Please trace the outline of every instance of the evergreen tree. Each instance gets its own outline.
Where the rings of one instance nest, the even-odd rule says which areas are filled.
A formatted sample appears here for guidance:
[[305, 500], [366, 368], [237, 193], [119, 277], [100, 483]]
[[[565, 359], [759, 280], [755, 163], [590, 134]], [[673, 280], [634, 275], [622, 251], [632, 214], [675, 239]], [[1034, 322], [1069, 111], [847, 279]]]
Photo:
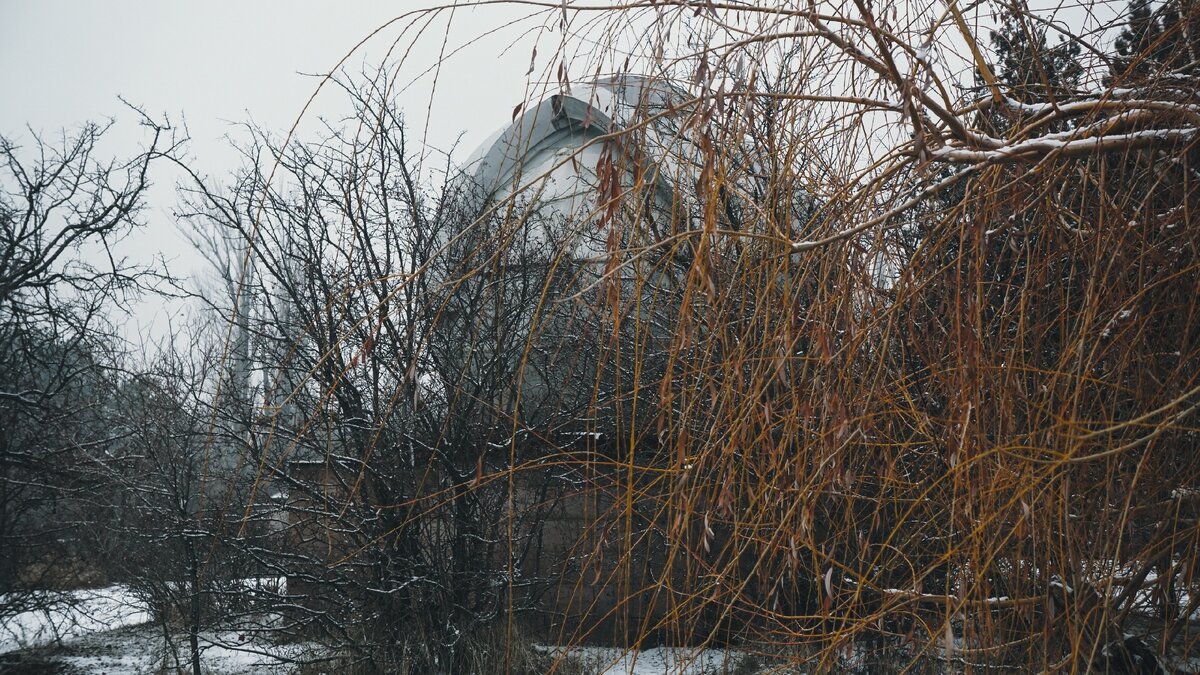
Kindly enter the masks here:
[[1169, 0], [1155, 9], [1151, 0], [1130, 0], [1129, 17], [1114, 45], [1118, 56], [1114, 61], [1113, 74], [1118, 79], [1138, 81], [1159, 74], [1171, 74], [1189, 76], [1200, 74], [1200, 4], [1193, 0]]
[[999, 80], [1010, 97], [1023, 103], [1054, 101], [1070, 95], [1079, 85], [1083, 72], [1079, 59], [1081, 50], [1080, 45], [1061, 36], [1056, 44], [1051, 44], [1044, 25], [1034, 24], [1024, 12], [1007, 10], [1002, 15], [999, 30], [991, 32], [990, 41], [997, 58]]

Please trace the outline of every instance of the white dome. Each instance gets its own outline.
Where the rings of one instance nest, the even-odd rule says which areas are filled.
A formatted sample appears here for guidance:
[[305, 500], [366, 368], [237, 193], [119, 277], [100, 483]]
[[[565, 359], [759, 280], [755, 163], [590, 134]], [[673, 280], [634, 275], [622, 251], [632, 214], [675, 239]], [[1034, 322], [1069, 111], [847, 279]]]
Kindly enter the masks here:
[[[468, 160], [463, 170], [488, 201], [495, 202], [520, 194], [565, 215], [579, 214], [587, 209], [587, 200], [597, 185], [596, 169], [603, 153], [620, 145], [625, 156], [631, 151], [609, 135], [627, 129], [635, 123], [657, 115], [663, 118], [673, 116], [687, 98], [671, 85], [636, 76], [620, 75], [598, 79], [593, 83], [575, 87], [571, 92], [551, 95], [528, 107], [509, 125], [489, 137]], [[656, 172], [665, 155], [655, 129], [648, 126], [636, 154]], [[654, 173], [660, 198], [671, 198], [670, 183]]]

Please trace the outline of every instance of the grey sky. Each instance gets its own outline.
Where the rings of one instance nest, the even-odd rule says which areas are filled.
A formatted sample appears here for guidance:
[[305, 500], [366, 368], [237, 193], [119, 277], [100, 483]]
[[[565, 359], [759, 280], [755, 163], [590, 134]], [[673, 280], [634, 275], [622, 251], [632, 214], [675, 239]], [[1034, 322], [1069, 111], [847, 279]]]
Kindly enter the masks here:
[[[291, 123], [317, 83], [300, 73], [327, 73], [358, 41], [389, 20], [433, 2], [360, 3], [346, 4], [297, 0], [262, 2], [213, 1], [196, 3], [121, 0], [100, 2], [41, 0], [37, 2], [1, 1], [0, 11], [0, 85], [7, 101], [0, 108], [0, 128], [10, 134], [29, 122], [36, 128], [51, 129], [93, 118], [123, 113], [117, 94], [153, 112], [186, 113], [193, 135], [200, 144], [218, 138], [228, 130], [227, 121], [244, 121], [247, 111], [268, 128], [280, 128]], [[530, 47], [511, 49], [508, 58], [497, 58], [496, 48], [503, 49], [518, 31], [509, 30], [449, 59], [444, 67], [431, 133], [446, 142], [454, 139], [454, 125], [471, 132], [485, 122], [507, 122], [503, 105], [489, 121], [489, 107], [478, 104], [499, 98], [519, 100]], [[456, 10], [447, 51], [518, 15], [512, 8], [461, 8]], [[415, 77], [436, 60], [449, 11], [442, 13], [410, 53], [404, 73]], [[402, 37], [401, 50], [410, 42], [402, 33], [406, 19], [385, 30], [347, 62], [352, 69], [382, 60], [395, 38]], [[423, 114], [429, 88], [417, 87], [402, 94]]]
[[[50, 135], [88, 120], [117, 119], [104, 150], [107, 155], [129, 155], [143, 138], [133, 114], [120, 103], [119, 96], [151, 113], [186, 121], [191, 138], [190, 153], [203, 170], [217, 176], [237, 166], [224, 135], [243, 136], [235, 124], [249, 120], [279, 135], [289, 128], [320, 81], [308, 74], [329, 72], [355, 44], [392, 18], [435, 4], [427, 1], [339, 3], [306, 0], [173, 2], [144, 0], [71, 1], [67, 0], [0, 0], [0, 133], [28, 141], [27, 126]], [[444, 61], [435, 97], [430, 101], [432, 74], [426, 70], [438, 61], [451, 12], [441, 13], [409, 50], [413, 33], [406, 18], [383, 31], [346, 62], [351, 72], [382, 62], [396, 39], [401, 38], [391, 60], [408, 51], [397, 83], [414, 83], [397, 94], [411, 127], [434, 148], [449, 149], [463, 133], [457, 157], [464, 158], [479, 142], [510, 119], [512, 108], [524, 98], [533, 40], [525, 32], [542, 24], [540, 17], [487, 36]], [[171, 221], [174, 176], [162, 174], [152, 195], [149, 232], [125, 244], [129, 256], [166, 255], [177, 274], [191, 274], [202, 267]], [[445, 49], [449, 52], [530, 11], [526, 8], [456, 8]], [[315, 113], [337, 114], [340, 94], [331, 88], [316, 101]], [[162, 330], [161, 310], [146, 310], [137, 319], [143, 324], [153, 321]]]

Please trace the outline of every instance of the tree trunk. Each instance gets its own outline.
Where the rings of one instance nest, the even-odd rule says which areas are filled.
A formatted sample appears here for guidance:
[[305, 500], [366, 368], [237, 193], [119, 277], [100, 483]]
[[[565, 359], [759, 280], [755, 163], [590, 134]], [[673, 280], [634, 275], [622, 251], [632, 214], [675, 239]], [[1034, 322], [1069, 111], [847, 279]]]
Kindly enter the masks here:
[[200, 593], [198, 579], [198, 568], [196, 552], [192, 542], [189, 538], [185, 544], [187, 552], [190, 592], [189, 641], [190, 645], [192, 669], [193, 675], [202, 675], [201, 670], [200, 653], [198, 641], [198, 634], [200, 629], [201, 613]]

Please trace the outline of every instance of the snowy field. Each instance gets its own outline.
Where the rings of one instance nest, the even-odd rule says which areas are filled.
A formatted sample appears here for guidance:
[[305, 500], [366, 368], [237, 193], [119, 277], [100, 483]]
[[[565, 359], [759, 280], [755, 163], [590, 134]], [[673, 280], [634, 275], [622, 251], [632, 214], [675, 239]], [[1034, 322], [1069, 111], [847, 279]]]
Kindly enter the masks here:
[[[173, 652], [144, 604], [124, 586], [116, 585], [99, 589], [75, 591], [45, 598], [54, 601], [47, 609], [22, 613], [0, 623], [0, 673], [33, 672], [79, 674], [139, 675], [160, 672], [164, 664], [171, 666], [187, 659], [188, 650], [178, 634]], [[754, 671], [746, 661], [747, 655], [738, 651], [714, 649], [660, 648], [631, 651], [617, 648], [583, 647], [568, 648], [540, 647], [546, 653], [566, 657], [587, 672], [608, 675], [644, 675], [666, 673], [693, 675]], [[203, 670], [210, 675], [286, 674], [295, 672], [297, 661], [309, 660], [320, 654], [320, 647], [312, 643], [277, 644], [262, 637], [230, 630], [207, 630], [200, 635]], [[1198, 672], [1200, 661], [1186, 657], [1173, 665], [1181, 672]], [[1149, 610], [1149, 598], [1142, 598], [1142, 591], [1137, 598]], [[256, 585], [270, 580], [245, 580]]]
[[[136, 675], [159, 672], [162, 664], [188, 658], [185, 644], [176, 644], [177, 653], [169, 653], [169, 647], [144, 604], [121, 584], [100, 589], [75, 591], [48, 598], [54, 602], [47, 609], [23, 612], [0, 624], [0, 672], [7, 666], [21, 673], [21, 664], [52, 662], [59, 668], [50, 672], [75, 673], [106, 673], [110, 675]], [[294, 669], [294, 659], [313, 649], [311, 644], [278, 645], [250, 639], [236, 631], [207, 631], [201, 634], [202, 663], [205, 672], [214, 675], [238, 675], [254, 673], [287, 673]]]
[[[117, 585], [100, 589], [76, 591], [62, 595], [50, 609], [22, 613], [0, 624], [0, 672], [21, 672], [39, 665], [47, 672], [74, 674], [140, 675], [160, 672], [162, 665], [188, 659], [186, 645], [179, 641], [173, 654], [143, 603], [123, 586]], [[701, 650], [656, 648], [636, 652], [606, 648], [572, 648], [565, 653], [588, 672], [606, 675], [642, 675], [668, 673], [695, 675], [733, 672], [739, 660], [738, 653], [719, 650]], [[202, 667], [208, 675], [283, 675], [295, 671], [295, 660], [313, 656], [318, 648], [310, 643], [279, 645], [232, 631], [207, 631], [201, 634]], [[545, 648], [561, 655], [562, 650]]]
[[[662, 647], [633, 651], [616, 648], [592, 647], [577, 647], [565, 650], [566, 655], [584, 667], [585, 672], [601, 675], [655, 675], [667, 673], [682, 675], [705, 675], [737, 672], [745, 657], [743, 653], [731, 650], [709, 649], [666, 648]], [[562, 655], [564, 650], [553, 648], [552, 653]]]
[[20, 649], [28, 649], [68, 641], [75, 638], [148, 622], [151, 618], [143, 603], [139, 602], [122, 584], [101, 589], [85, 590], [45, 596], [46, 609], [23, 612], [0, 624], [0, 654]]

